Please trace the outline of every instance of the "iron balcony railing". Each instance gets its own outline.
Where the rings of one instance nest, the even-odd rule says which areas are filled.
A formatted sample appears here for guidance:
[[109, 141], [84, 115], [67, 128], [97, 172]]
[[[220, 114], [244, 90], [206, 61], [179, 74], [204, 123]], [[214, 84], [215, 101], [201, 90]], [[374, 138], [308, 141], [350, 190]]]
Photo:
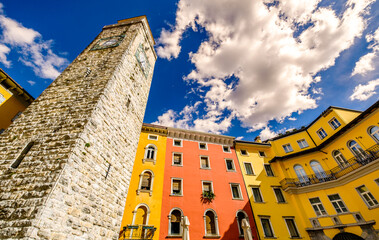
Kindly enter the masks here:
[[379, 144], [376, 144], [365, 151], [358, 156], [356, 156], [350, 159], [344, 164], [323, 172], [319, 172], [318, 174], [306, 175], [301, 178], [286, 178], [280, 181], [280, 183], [283, 189], [286, 189], [290, 187], [302, 187], [321, 183], [331, 181], [338, 179], [347, 174], [365, 165], [378, 159], [379, 159]]
[[124, 227], [123, 228], [119, 235], [119, 240], [148, 240], [153, 239], [154, 234], [156, 230], [157, 229], [153, 226], [143, 225], [128, 225]]

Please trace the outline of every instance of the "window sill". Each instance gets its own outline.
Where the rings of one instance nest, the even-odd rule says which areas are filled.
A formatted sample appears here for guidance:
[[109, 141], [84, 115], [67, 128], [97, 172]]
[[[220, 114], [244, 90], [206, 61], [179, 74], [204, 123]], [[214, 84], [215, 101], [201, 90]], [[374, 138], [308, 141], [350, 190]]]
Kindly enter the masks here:
[[152, 196], [152, 192], [154, 192], [152, 190], [140, 189], [137, 190], [137, 195], [139, 195], [141, 193], [149, 193], [150, 196]]
[[248, 174], [246, 173], [247, 176], [257, 176], [254, 174]]
[[227, 172], [236, 172], [235, 168], [234, 170], [227, 170]]
[[375, 205], [377, 206], [371, 206], [367, 208], [370, 210], [374, 209], [379, 208], [379, 205]]
[[172, 164], [172, 166], [177, 167], [183, 167], [183, 165], [176, 164]]
[[302, 237], [298, 236], [300, 237], [290, 237], [290, 239], [302, 239]]
[[277, 237], [266, 237], [266, 236], [263, 238], [268, 239], [277, 239]]
[[210, 239], [217, 239], [222, 237], [218, 235], [205, 235], [207, 236], [203, 236], [203, 238]]
[[288, 204], [288, 202], [277, 202], [277, 204]]
[[143, 163], [148, 162], [152, 162], [155, 166], [156, 160], [157, 159], [148, 159], [144, 158], [142, 161]]
[[211, 170], [211, 168], [201, 168], [200, 166], [200, 169], [205, 170]]
[[238, 200], [243, 201], [243, 198], [232, 198], [232, 200]]
[[183, 197], [183, 194], [170, 194], [170, 196], [177, 197]]
[[266, 204], [268, 202], [255, 202], [253, 203], [262, 204]]
[[175, 238], [182, 239], [182, 236], [180, 235], [167, 235], [166, 238]]

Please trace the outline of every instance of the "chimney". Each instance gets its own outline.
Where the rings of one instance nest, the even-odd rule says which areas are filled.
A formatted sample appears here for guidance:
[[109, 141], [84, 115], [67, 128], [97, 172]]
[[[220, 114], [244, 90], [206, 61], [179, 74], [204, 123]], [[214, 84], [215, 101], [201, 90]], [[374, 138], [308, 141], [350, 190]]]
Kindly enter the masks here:
[[254, 139], [255, 142], [262, 143], [261, 138], [262, 137], [258, 136]]

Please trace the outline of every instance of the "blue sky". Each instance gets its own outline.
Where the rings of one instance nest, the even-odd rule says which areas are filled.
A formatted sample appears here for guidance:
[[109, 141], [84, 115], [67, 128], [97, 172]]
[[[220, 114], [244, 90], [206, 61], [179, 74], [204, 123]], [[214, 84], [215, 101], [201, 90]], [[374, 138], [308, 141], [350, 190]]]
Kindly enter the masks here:
[[146, 14], [156, 42], [157, 60], [144, 122], [230, 135], [246, 140], [252, 140], [259, 134], [265, 139], [272, 137], [281, 132], [308, 124], [330, 105], [360, 110], [364, 110], [378, 100], [379, 78], [379, 3], [373, 0], [330, 1], [306, 0], [270, 1], [232, 0], [128, 1], [48, 1], [42, 0], [30, 1], [9, 0], [1, 1], [0, 20], [0, 67], [36, 98], [53, 80], [96, 36], [104, 25], [113, 24], [118, 20]]

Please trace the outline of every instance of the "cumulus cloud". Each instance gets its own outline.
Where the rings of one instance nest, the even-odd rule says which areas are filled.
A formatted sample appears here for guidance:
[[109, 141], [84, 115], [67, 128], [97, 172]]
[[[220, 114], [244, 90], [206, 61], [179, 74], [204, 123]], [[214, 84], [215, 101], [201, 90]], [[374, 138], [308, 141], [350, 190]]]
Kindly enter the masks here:
[[2, 33], [0, 37], [2, 42], [0, 45], [0, 62], [4, 64], [7, 68], [11, 66], [11, 61], [7, 57], [10, 51], [14, 49], [20, 53], [21, 55], [19, 59], [24, 65], [31, 67], [37, 76], [48, 79], [55, 79], [63, 68], [68, 64], [68, 60], [57, 55], [51, 50], [52, 46], [52, 40], [47, 41], [43, 40], [41, 34], [34, 30], [23, 26], [22, 24], [4, 15], [3, 6], [1, 3], [0, 8], [0, 26]]
[[370, 43], [369, 47], [367, 48], [371, 49], [371, 52], [367, 53], [366, 55], [362, 56], [356, 64], [352, 73], [352, 76], [357, 75], [365, 75], [369, 72], [375, 69], [375, 68], [378, 63], [377, 63], [379, 52], [379, 28], [373, 33], [375, 34], [368, 34], [366, 37], [366, 41]]
[[368, 83], [364, 85], [360, 84], [357, 86], [355, 88], [352, 95], [350, 96], [350, 100], [355, 100], [364, 101], [368, 99], [374, 95], [375, 94], [376, 94], [375, 90], [378, 85], [379, 87], [379, 79], [374, 80], [368, 82]]
[[[202, 42], [198, 50], [188, 55], [194, 66], [193, 71], [185, 77], [186, 81], [204, 90], [196, 92], [203, 100], [205, 114], [186, 122], [187, 126], [193, 129], [203, 129], [207, 131], [226, 132], [231, 126], [231, 120], [237, 119], [250, 131], [263, 129], [265, 135], [270, 136], [267, 125], [270, 120], [282, 121], [294, 112], [300, 113], [305, 110], [317, 107], [317, 94], [322, 94], [322, 89], [313, 87], [321, 80], [317, 73], [334, 65], [336, 58], [354, 43], [354, 39], [361, 36], [366, 24], [365, 15], [373, 0], [348, 0], [341, 15], [337, 14], [330, 6], [318, 7], [319, 0], [300, 1], [296, 0], [283, 1], [219, 0], [180, 0], [176, 14], [176, 24], [170, 29], [164, 29], [159, 37], [157, 51], [159, 56], [170, 60], [179, 56], [181, 49], [180, 43], [184, 33], [191, 28], [195, 31], [202, 29], [208, 34], [208, 38]], [[158, 118], [169, 117], [171, 122], [181, 121], [182, 114], [177, 114], [171, 110]], [[228, 85], [224, 83], [231, 78], [238, 79], [233, 83]]]

